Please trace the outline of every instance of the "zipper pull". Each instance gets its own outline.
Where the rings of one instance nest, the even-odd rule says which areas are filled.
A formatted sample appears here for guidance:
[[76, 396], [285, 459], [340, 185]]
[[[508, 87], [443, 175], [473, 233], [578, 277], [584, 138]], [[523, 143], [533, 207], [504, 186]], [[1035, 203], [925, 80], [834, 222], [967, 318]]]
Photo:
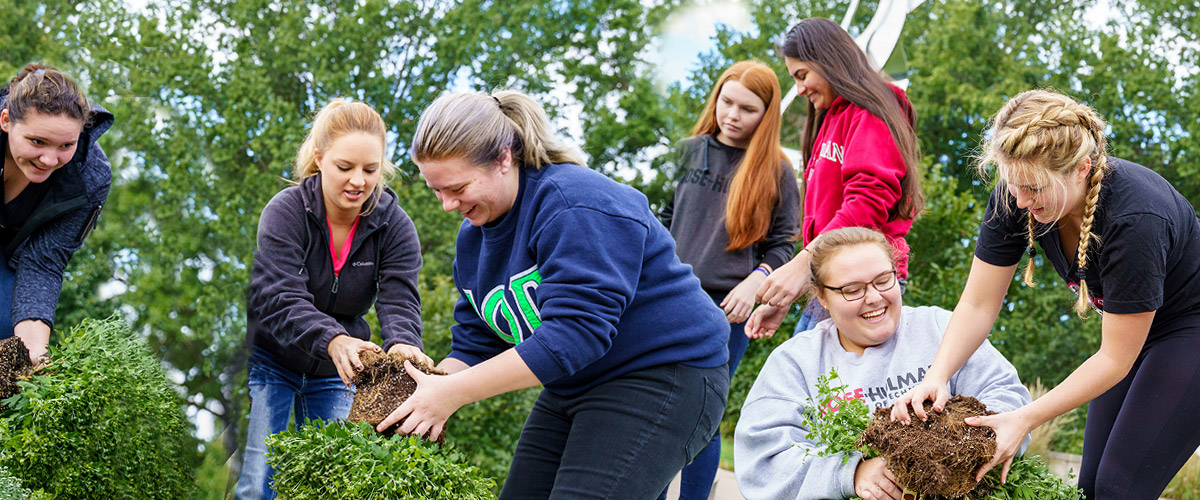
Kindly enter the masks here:
[[336, 274], [335, 277], [333, 281], [331, 293], [336, 294], [338, 291], [339, 285], [339, 281], [340, 277]]

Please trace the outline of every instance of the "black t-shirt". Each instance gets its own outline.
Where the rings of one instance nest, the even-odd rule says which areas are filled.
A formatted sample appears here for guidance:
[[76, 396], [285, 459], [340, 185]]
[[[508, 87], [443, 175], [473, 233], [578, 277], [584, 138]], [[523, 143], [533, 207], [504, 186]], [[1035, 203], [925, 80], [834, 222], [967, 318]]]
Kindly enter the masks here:
[[[1153, 338], [1155, 327], [1182, 315], [1200, 313], [1200, 222], [1192, 205], [1162, 177], [1148, 168], [1120, 159], [1109, 157], [1110, 172], [1104, 177], [1092, 232], [1100, 238], [1089, 245], [1086, 278], [1093, 306], [1101, 311], [1123, 314], [1157, 311], [1151, 331]], [[1010, 266], [1019, 262], [1027, 248], [1027, 212], [1016, 207], [1015, 201], [1001, 187], [992, 193], [981, 227], [975, 255], [987, 263], [999, 266]], [[1035, 239], [1056, 271], [1077, 292], [1076, 261], [1068, 262], [1063, 251], [1056, 223], [1044, 224], [1035, 224]], [[999, 202], [1008, 203], [1008, 210], [996, 210]]]

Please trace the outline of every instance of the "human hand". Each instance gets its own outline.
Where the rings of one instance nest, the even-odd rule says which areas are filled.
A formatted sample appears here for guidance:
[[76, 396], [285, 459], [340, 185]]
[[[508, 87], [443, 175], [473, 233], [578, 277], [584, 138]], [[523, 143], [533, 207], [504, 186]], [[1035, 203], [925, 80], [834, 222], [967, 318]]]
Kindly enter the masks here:
[[1027, 436], [1035, 426], [1028, 421], [1019, 410], [991, 415], [964, 418], [965, 423], [972, 426], [984, 426], [991, 427], [996, 435], [996, 450], [991, 460], [983, 465], [976, 474], [976, 482], [980, 481], [988, 471], [998, 464], [1003, 463], [1001, 474], [1001, 484], [1006, 483], [1007, 475], [1013, 459]]
[[933, 379], [927, 375], [925, 379], [919, 384], [911, 389], [895, 401], [891, 413], [891, 420], [907, 424], [911, 422], [908, 409], [910, 405], [914, 414], [922, 420], [926, 420], [928, 416], [923, 407], [925, 400], [933, 401], [932, 409], [941, 414], [950, 397], [949, 390], [946, 382]]
[[363, 368], [359, 355], [365, 351], [383, 352], [379, 346], [369, 341], [358, 339], [346, 334], [338, 334], [328, 344], [327, 351], [337, 370], [339, 376], [347, 387], [351, 386], [353, 376]]
[[720, 305], [726, 314], [727, 320], [731, 323], [739, 323], [747, 320], [754, 308], [754, 296], [760, 285], [767, 277], [763, 272], [753, 271], [724, 297]]
[[390, 354], [396, 354], [424, 361], [429, 367], [435, 366], [435, 362], [418, 347], [405, 344], [398, 343], [393, 345], [386, 351]]
[[417, 388], [410, 397], [375, 427], [378, 432], [383, 432], [402, 420], [404, 421], [397, 430], [397, 434], [424, 436], [431, 440], [437, 440], [444, 430], [446, 421], [458, 409], [469, 401], [463, 400], [455, 387], [454, 381], [451, 375], [428, 375], [415, 368], [410, 361], [405, 361], [405, 370], [416, 381]]
[[773, 272], [770, 276], [766, 278], [756, 291], [755, 302], [785, 308], [792, 303], [806, 291], [810, 284], [811, 276], [807, 252], [801, 252], [796, 257]]
[[28, 350], [31, 363], [35, 366], [39, 365], [47, 357], [47, 352], [50, 333], [50, 326], [46, 323], [40, 320], [24, 320], [15, 324], [13, 330], [14, 336], [20, 338], [22, 342]]
[[855, 494], [864, 500], [901, 500], [903, 493], [894, 474], [886, 466], [886, 460], [883, 456], [860, 461], [855, 471], [854, 484]]
[[768, 305], [762, 305], [755, 309], [748, 319], [744, 330], [747, 337], [754, 339], [771, 337], [780, 326], [788, 311], [788, 307], [776, 307]]

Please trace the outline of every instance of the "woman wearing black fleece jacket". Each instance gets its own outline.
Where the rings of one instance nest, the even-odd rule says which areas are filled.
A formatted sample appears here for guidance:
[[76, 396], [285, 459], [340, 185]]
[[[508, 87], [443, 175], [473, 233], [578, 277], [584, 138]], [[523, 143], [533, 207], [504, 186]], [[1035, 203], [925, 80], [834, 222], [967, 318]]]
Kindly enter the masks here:
[[[333, 420], [347, 417], [353, 395], [349, 381], [360, 365], [359, 354], [367, 350], [397, 352], [423, 357], [417, 276], [422, 263], [416, 230], [410, 218], [397, 204], [398, 198], [380, 179], [392, 166], [383, 158], [385, 125], [378, 113], [365, 104], [334, 99], [316, 117], [311, 133], [297, 156], [296, 168], [302, 183], [279, 192], [262, 211], [248, 303], [249, 382], [252, 410], [242, 472], [236, 498], [275, 498], [269, 486], [272, 472], [265, 459], [265, 437], [284, 430], [293, 412], [298, 426], [311, 419]], [[384, 349], [370, 341], [372, 331], [363, 317], [374, 304], [380, 323]]]

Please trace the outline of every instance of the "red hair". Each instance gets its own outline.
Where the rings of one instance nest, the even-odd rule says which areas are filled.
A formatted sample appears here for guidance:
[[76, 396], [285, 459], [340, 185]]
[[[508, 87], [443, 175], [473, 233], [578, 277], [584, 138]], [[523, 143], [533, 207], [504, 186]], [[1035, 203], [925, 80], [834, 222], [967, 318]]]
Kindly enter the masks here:
[[773, 212], [779, 197], [778, 186], [780, 163], [790, 165], [780, 145], [780, 102], [781, 90], [777, 76], [769, 67], [759, 61], [741, 61], [730, 66], [718, 79], [699, 119], [691, 131], [692, 136], [719, 133], [716, 111], [717, 101], [724, 84], [731, 81], [739, 82], [763, 101], [766, 106], [762, 119], [753, 133], [748, 146], [731, 183], [726, 203], [725, 225], [730, 241], [727, 251], [742, 249], [764, 239], [770, 229]]

